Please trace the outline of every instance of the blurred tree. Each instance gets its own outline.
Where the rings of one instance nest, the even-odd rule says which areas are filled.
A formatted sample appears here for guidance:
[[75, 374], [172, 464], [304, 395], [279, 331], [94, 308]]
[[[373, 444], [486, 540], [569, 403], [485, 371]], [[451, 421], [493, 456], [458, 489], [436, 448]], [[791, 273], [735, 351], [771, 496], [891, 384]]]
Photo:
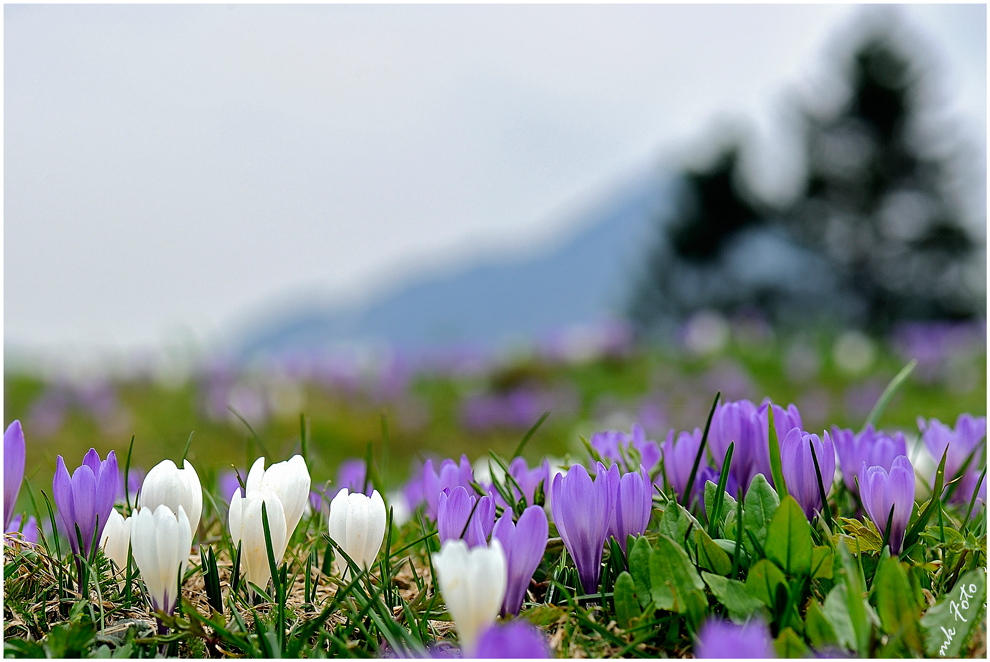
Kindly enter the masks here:
[[946, 133], [919, 113], [927, 91], [917, 63], [887, 30], [874, 30], [861, 40], [850, 59], [844, 96], [827, 111], [801, 110], [807, 170], [803, 192], [788, 209], [771, 210], [743, 185], [736, 172], [741, 148], [735, 141], [707, 168], [685, 174], [677, 211], [649, 252], [643, 275], [634, 289], [629, 313], [642, 328], [653, 328], [703, 307], [728, 314], [755, 307], [777, 322], [813, 322], [824, 316], [883, 332], [899, 320], [972, 318], [985, 315], [985, 291], [978, 283], [985, 281], [985, 241], [963, 222], [959, 201], [950, 194], [961, 154], [945, 147]]

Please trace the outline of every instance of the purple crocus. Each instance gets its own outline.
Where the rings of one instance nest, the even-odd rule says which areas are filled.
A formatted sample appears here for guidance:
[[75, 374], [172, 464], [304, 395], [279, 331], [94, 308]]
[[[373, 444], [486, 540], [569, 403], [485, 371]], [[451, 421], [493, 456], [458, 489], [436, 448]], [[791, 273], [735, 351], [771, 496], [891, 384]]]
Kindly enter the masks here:
[[423, 467], [423, 493], [426, 504], [426, 515], [436, 521], [438, 511], [439, 495], [443, 489], [459, 486], [472, 491], [473, 471], [471, 465], [466, 456], [462, 454], [459, 464], [448, 458], [441, 463], [439, 472], [435, 471], [432, 459], [426, 460]]
[[5, 533], [13, 533], [22, 539], [27, 542], [36, 544], [38, 541], [38, 527], [36, 518], [34, 516], [28, 517], [22, 528], [21, 523], [23, 518], [21, 514], [13, 517], [7, 528], [5, 529]]
[[[859, 474], [860, 494], [864, 509], [881, 533], [885, 532], [889, 521], [890, 529], [889, 543], [892, 553], [896, 554], [900, 552], [904, 536], [911, 516], [915, 492], [915, 476], [911, 462], [905, 454], [894, 458], [889, 472], [881, 466], [869, 467], [864, 463]], [[894, 514], [890, 517], [892, 506]]]
[[[548, 490], [550, 472], [549, 461], [544, 459], [543, 463], [530, 470], [526, 461], [523, 457], [517, 457], [510, 462], [508, 467], [509, 473], [522, 490], [521, 496], [512, 481], [507, 479], [503, 482], [517, 500], [524, 497], [527, 505], [533, 505], [535, 501], [535, 495], [538, 487], [542, 482], [544, 494]], [[504, 508], [508, 505], [495, 490], [494, 495], [496, 502]]]
[[553, 478], [551, 505], [553, 518], [559, 533], [576, 565], [581, 583], [587, 594], [595, 593], [598, 586], [603, 548], [608, 532], [609, 519], [613, 506], [613, 493], [607, 470], [599, 462], [596, 480], [592, 481], [586, 469], [580, 465], [571, 466], [566, 475], [560, 474]]
[[[74, 470], [71, 480], [61, 454], [57, 458], [57, 464], [53, 484], [53, 496], [73, 552], [88, 557], [94, 540], [99, 540], [111, 512], [118, 489], [119, 476], [116, 456], [112, 450], [101, 463], [96, 449], [91, 449], [84, 457], [83, 464]], [[81, 550], [76, 533], [77, 526], [83, 543]]]
[[785, 408], [773, 403], [767, 397], [761, 405], [758, 411], [760, 428], [760, 437], [754, 451], [753, 466], [753, 477], [758, 473], [763, 474], [770, 485], [774, 486], [770, 461], [769, 442], [769, 430], [767, 408], [772, 407], [775, 431], [779, 445], [790, 431], [795, 428], [804, 429], [801, 416], [796, 406], [792, 403]]
[[[945, 483], [949, 482], [957, 477], [968, 457], [976, 451], [977, 465], [983, 456], [976, 449], [985, 440], [987, 425], [986, 417], [974, 417], [967, 413], [959, 415], [954, 430], [936, 419], [927, 422], [922, 418], [918, 417], [918, 425], [925, 444], [937, 464], [947, 449], [945, 468]], [[961, 503], [964, 497], [957, 488], [951, 501]]]
[[374, 488], [370, 481], [366, 482], [366, 475], [365, 460], [360, 458], [351, 458], [343, 461], [338, 468], [336, 484], [328, 495], [331, 500], [342, 489], [346, 489], [351, 493], [363, 493], [367, 496], [371, 496]]
[[463, 538], [469, 547], [483, 546], [487, 545], [487, 539], [492, 530], [495, 520], [495, 505], [490, 496], [484, 496], [479, 499], [460, 485], [453, 488], [446, 488], [439, 494], [438, 514], [437, 518], [438, 532], [441, 544], [446, 540]]
[[907, 454], [905, 438], [901, 431], [891, 434], [875, 430], [873, 425], [869, 425], [859, 433], [833, 426], [831, 437], [836, 451], [845, 486], [852, 492], [857, 492], [855, 479], [864, 463], [867, 467], [880, 466], [889, 471], [896, 456]]
[[716, 407], [709, 432], [708, 443], [716, 469], [721, 468], [729, 443], [734, 441], [734, 449], [730, 472], [736, 483], [746, 491], [754, 475], [760, 471], [761, 446], [766, 443], [767, 427], [766, 409], [746, 400], [733, 402], [720, 402]]
[[514, 620], [506, 624], [490, 626], [481, 636], [476, 644], [473, 657], [481, 659], [544, 659], [550, 657], [549, 647], [545, 636], [534, 626], [522, 620]]
[[590, 443], [602, 459], [619, 465], [620, 470], [624, 473], [637, 470], [637, 466], [641, 465], [645, 467], [648, 472], [652, 472], [659, 462], [661, 455], [661, 451], [657, 442], [646, 438], [646, 434], [641, 425], [633, 424], [629, 435], [621, 431], [613, 430], [598, 432], [592, 436]]
[[641, 465], [639, 472], [626, 473], [620, 477], [617, 464], [612, 466], [607, 473], [613, 490], [613, 504], [608, 526], [608, 534], [616, 540], [625, 555], [628, 535], [639, 536], [645, 532], [652, 512], [652, 484], [645, 468]]
[[26, 445], [20, 421], [15, 419], [6, 429], [4, 436], [4, 491], [3, 495], [4, 517], [4, 531], [9, 529], [24, 473], [26, 453]]
[[835, 456], [832, 442], [828, 433], [824, 431], [821, 439], [817, 434], [811, 434], [796, 427], [786, 434], [780, 446], [782, 474], [789, 494], [794, 497], [801, 506], [810, 521], [816, 512], [823, 508], [818, 482], [818, 476], [809, 443], [813, 446], [821, 473], [822, 485], [827, 496], [831, 491], [834, 480], [835, 464]]
[[758, 659], [775, 658], [776, 654], [768, 627], [761, 620], [755, 619], [743, 625], [738, 625], [716, 618], [709, 618], [702, 626], [699, 631], [694, 653], [697, 658], [720, 659]]
[[[698, 427], [692, 432], [682, 431], [678, 433], [675, 442], [674, 430], [670, 431], [666, 440], [662, 445], [663, 459], [663, 473], [670, 488], [678, 498], [682, 500], [702, 438], [702, 432]], [[699, 466], [699, 471], [703, 470], [707, 465], [705, 456], [702, 456]], [[657, 481], [662, 487], [661, 478], [657, 477]], [[696, 480], [696, 487], [700, 481]]]
[[531, 580], [545, 553], [549, 533], [547, 516], [542, 507], [533, 505], [524, 510], [517, 523], [513, 524], [511, 511], [506, 510], [495, 524], [493, 531], [493, 538], [498, 538], [502, 545], [507, 561], [508, 577], [507, 588], [501, 610], [501, 616], [519, 613]]

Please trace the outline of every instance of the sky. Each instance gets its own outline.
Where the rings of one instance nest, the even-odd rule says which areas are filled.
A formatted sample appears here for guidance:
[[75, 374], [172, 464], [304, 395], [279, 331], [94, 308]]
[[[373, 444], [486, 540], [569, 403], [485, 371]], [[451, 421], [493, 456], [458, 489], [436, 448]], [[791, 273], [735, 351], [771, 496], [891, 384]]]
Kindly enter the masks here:
[[[537, 249], [568, 233], [568, 219], [645, 168], [672, 169], [697, 155], [699, 137], [726, 118], [743, 118], [762, 136], [772, 136], [785, 101], [809, 87], [865, 8], [845, 5], [405, 6], [5, 5], [4, 15], [4, 349], [65, 357], [160, 348], [185, 342], [212, 348], [287, 300], [358, 301], [414, 274], [487, 256]], [[919, 40], [929, 45], [943, 70], [939, 80], [950, 109], [986, 141], [986, 8], [980, 5], [911, 6], [899, 11]], [[785, 151], [769, 141], [756, 170], [790, 172]], [[786, 178], [771, 178], [780, 190], [768, 195], [786, 195]]]

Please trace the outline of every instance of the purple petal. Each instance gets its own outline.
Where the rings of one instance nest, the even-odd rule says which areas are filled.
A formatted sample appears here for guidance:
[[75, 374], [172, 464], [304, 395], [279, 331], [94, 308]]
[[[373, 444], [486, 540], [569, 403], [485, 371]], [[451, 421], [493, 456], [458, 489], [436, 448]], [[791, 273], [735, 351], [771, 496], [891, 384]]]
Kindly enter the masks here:
[[[82, 540], [82, 553], [88, 557], [92, 544], [95, 527], [96, 509], [96, 494], [97, 484], [96, 477], [87, 464], [77, 468], [74, 472], [71, 479], [71, 486], [73, 498], [74, 520], [72, 524], [78, 525]], [[67, 533], [71, 538], [76, 536], [75, 527], [71, 526]]]
[[4, 436], [4, 491], [3, 495], [4, 507], [4, 523], [5, 529], [10, 524], [23, 478], [26, 454], [25, 440], [19, 420], [15, 420], [6, 428]]
[[74, 525], [75, 519], [73, 497], [71, 485], [71, 480], [61, 455], [57, 456], [56, 470], [53, 481], [53, 496], [59, 516], [64, 528], [64, 532], [68, 538], [73, 552], [79, 553], [78, 543], [74, 534]]
[[483, 632], [475, 647], [474, 657], [484, 659], [540, 659], [549, 658], [550, 652], [545, 636], [534, 626], [521, 620], [514, 620], [507, 624], [501, 625], [493, 625]]

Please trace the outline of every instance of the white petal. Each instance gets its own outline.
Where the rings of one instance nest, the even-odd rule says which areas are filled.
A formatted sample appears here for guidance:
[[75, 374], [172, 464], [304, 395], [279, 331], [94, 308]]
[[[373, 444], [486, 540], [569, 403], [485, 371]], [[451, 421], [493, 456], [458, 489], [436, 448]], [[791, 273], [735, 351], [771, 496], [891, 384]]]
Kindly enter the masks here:
[[250, 492], [261, 489], [262, 481], [266, 472], [264, 468], [265, 457], [263, 456], [256, 459], [251, 468], [245, 481], [245, 491]]

